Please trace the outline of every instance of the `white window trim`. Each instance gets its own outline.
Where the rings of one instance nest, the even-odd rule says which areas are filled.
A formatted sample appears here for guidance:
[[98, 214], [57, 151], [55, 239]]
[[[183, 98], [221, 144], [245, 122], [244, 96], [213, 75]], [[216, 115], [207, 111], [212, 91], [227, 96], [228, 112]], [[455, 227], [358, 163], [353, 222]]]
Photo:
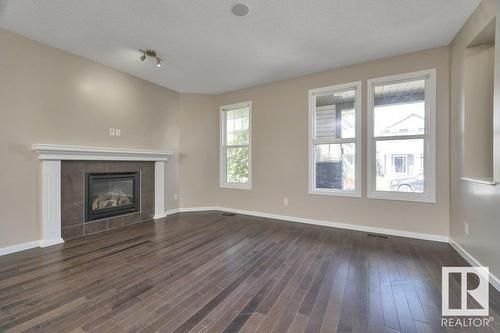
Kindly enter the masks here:
[[[367, 130], [368, 134], [367, 145], [368, 160], [367, 162], [368, 172], [367, 197], [374, 199], [380, 199], [432, 203], [436, 203], [436, 69], [422, 71], [378, 78], [368, 80], [367, 90], [368, 88], [368, 115]], [[411, 81], [420, 78], [427, 78], [425, 97], [425, 135], [419, 135], [379, 137], [375, 141], [374, 134], [374, 85], [377, 84]], [[418, 138], [424, 138], [424, 193], [380, 191], [376, 191], [376, 146], [375, 148], [376, 141]]]
[[[222, 106], [220, 108], [220, 150], [219, 154], [220, 156], [220, 188], [252, 190], [252, 105], [251, 101], [247, 101], [240, 103]], [[227, 182], [226, 172], [227, 172], [225, 155], [226, 129], [226, 121], [225, 112], [234, 109], [244, 108], [242, 107], [249, 107], [249, 132], [248, 136], [249, 140], [248, 145], [238, 145], [242, 147], [248, 147], [248, 161], [249, 165], [248, 170], [248, 183]], [[238, 147], [236, 144], [230, 147]]]
[[[362, 133], [361, 129], [362, 117], [361, 101], [362, 93], [362, 85], [361, 81], [357, 81], [349, 83], [332, 86], [313, 89], [309, 90], [309, 133], [308, 152], [309, 190], [309, 194], [350, 197], [361, 198], [362, 188], [362, 174], [361, 170], [362, 162]], [[316, 188], [315, 179], [316, 170], [314, 164], [314, 148], [315, 126], [315, 97], [334, 92], [351, 89], [356, 88], [355, 106], [354, 104], [355, 114], [355, 138], [347, 139], [342, 139], [328, 140], [323, 142], [336, 144], [343, 143], [355, 143], [355, 190], [325, 189]]]

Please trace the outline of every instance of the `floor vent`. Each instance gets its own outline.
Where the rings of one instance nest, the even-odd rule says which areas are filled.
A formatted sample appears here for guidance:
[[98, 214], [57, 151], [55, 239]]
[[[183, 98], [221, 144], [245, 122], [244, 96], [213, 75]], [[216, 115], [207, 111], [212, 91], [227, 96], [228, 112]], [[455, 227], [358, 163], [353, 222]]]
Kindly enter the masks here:
[[224, 216], [236, 216], [236, 214], [234, 213], [233, 213], [226, 212], [221, 214]]
[[386, 235], [378, 234], [369, 233], [368, 232], [367, 237], [371, 238], [380, 239], [386, 239], [390, 238]]

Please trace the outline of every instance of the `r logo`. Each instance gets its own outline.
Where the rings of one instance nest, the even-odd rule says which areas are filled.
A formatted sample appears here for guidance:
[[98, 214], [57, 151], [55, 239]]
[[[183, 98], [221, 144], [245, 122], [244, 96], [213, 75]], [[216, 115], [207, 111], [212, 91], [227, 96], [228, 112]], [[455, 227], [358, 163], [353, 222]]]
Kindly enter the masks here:
[[[442, 316], [489, 316], [489, 271], [488, 267], [442, 267]], [[453, 273], [458, 273], [461, 277], [461, 287], [460, 308], [454, 308], [450, 309], [449, 300], [449, 275]], [[475, 274], [479, 280], [479, 285], [474, 289], [469, 290], [467, 286], [467, 274]], [[467, 306], [467, 296], [469, 295], [483, 308], [477, 309], [478, 308], [470, 309]]]

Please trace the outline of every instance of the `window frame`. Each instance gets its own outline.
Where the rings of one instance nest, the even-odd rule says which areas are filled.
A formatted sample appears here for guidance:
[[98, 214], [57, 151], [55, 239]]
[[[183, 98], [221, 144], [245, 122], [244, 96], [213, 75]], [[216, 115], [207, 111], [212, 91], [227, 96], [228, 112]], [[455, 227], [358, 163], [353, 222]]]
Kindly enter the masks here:
[[[367, 197], [373, 199], [378, 199], [432, 203], [436, 203], [436, 69], [432, 69], [371, 79], [367, 80], [367, 131], [368, 135], [367, 142]], [[425, 125], [424, 134], [420, 135], [374, 136], [374, 88], [378, 85], [398, 83], [417, 80], [419, 79], [426, 79], [425, 90]], [[382, 141], [411, 140], [412, 139], [424, 139], [424, 193], [418, 193], [390, 191], [380, 191], [376, 190], [376, 142]]]
[[[309, 133], [308, 152], [309, 194], [346, 197], [361, 198], [362, 190], [362, 106], [361, 100], [362, 96], [362, 81], [356, 81], [348, 83], [331, 86], [312, 89], [309, 90]], [[315, 101], [317, 96], [326, 95], [352, 89], [356, 90], [354, 107], [355, 117], [355, 138], [322, 139], [320, 143], [315, 143], [316, 122], [316, 110]], [[344, 144], [346, 143], [355, 143], [355, 190], [349, 190], [316, 188], [316, 173], [314, 153], [315, 144]]]
[[[248, 101], [244, 102], [221, 106], [220, 109], [220, 138], [219, 151], [220, 159], [219, 168], [220, 180], [219, 184], [220, 188], [237, 189], [252, 190], [252, 102]], [[249, 111], [248, 143], [245, 145], [226, 145], [227, 135], [226, 127], [227, 123], [226, 112], [241, 108], [248, 107]], [[248, 147], [248, 182], [244, 183], [236, 182], [227, 182], [227, 157], [226, 153], [228, 148]]]

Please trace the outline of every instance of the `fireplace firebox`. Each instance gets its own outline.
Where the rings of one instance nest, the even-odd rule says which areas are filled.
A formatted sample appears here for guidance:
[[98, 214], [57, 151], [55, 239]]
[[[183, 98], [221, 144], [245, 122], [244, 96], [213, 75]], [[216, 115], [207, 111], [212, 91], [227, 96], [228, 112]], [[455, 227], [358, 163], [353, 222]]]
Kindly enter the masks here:
[[86, 186], [85, 219], [87, 222], [114, 216], [136, 212], [140, 211], [140, 172], [107, 172], [105, 173], [86, 173]]

